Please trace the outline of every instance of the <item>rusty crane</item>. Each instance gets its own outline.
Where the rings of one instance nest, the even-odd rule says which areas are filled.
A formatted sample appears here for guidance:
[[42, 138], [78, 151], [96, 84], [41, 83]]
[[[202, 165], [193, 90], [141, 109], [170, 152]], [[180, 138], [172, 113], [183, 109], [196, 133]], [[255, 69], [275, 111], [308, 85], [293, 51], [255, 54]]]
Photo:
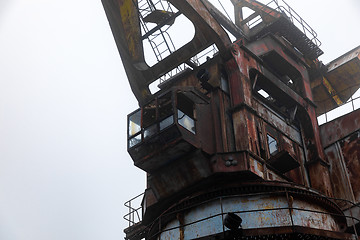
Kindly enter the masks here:
[[[130, 225], [125, 230], [127, 240], [204, 239], [358, 239], [360, 211], [360, 109], [320, 126], [317, 121], [318, 116], [347, 102], [360, 86], [360, 46], [326, 65], [317, 59], [323, 53], [316, 33], [286, 2], [274, 0], [267, 4], [252, 0], [231, 0], [234, 11], [233, 18], [207, 0], [102, 0], [131, 88], [141, 107], [128, 115], [128, 151], [136, 166], [147, 173], [147, 186], [139, 208], [128, 202], [129, 214], [125, 217]], [[175, 33], [181, 38], [190, 35], [189, 41], [178, 47], [171, 31], [182, 17], [194, 28], [190, 34], [187, 27]], [[150, 51], [152, 59], [147, 57]]]

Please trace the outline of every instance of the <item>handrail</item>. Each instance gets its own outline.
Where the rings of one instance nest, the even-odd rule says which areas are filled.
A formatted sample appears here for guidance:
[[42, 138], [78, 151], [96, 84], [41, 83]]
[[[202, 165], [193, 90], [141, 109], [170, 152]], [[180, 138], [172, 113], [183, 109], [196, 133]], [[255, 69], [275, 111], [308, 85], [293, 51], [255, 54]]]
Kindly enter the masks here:
[[[322, 46], [321, 45], [321, 41], [317, 38], [317, 34], [304, 19], [300, 17], [300, 15], [283, 0], [273, 0], [265, 4], [265, 5], [276, 10], [277, 11], [283, 14], [300, 30], [308, 37], [311, 35], [310, 40], [318, 47]], [[261, 19], [262, 18], [258, 19], [257, 19], [250, 24], [249, 23], [249, 27], [250, 27], [257, 24]], [[300, 24], [301, 30], [296, 24]], [[273, 4], [275, 7], [270, 6]]]
[[136, 196], [124, 203], [124, 206], [128, 208], [128, 213], [123, 217], [127, 222], [128, 220], [128, 226], [130, 227], [142, 221], [142, 207], [140, 203], [140, 206], [133, 207], [132, 204], [135, 201], [139, 201], [139, 197], [143, 197], [144, 193], [142, 193]]
[[[354, 97], [355, 93], [359, 90], [360, 85], [356, 85], [352, 86], [345, 89], [339, 92], [338, 92], [331, 94], [331, 97], [338, 95], [347, 91], [353, 92], [353, 89], [357, 89], [353, 95], [351, 95], [350, 99], [338, 106], [330, 110], [326, 110], [326, 102], [332, 98], [328, 98], [318, 101], [314, 103], [320, 106], [324, 103], [325, 109], [324, 113], [319, 116], [318, 119], [319, 120], [323, 117], [325, 117], [325, 122], [322, 123], [318, 125], [320, 125], [328, 122], [352, 112], [359, 108], [360, 108], [360, 103], [359, 106], [355, 106], [355, 101], [358, 100], [357, 102], [360, 102], [360, 98], [360, 94], [356, 94], [359, 96]], [[341, 111], [340, 113], [339, 108], [344, 107], [346, 105], [350, 105], [351, 103], [351, 110], [349, 111]], [[334, 118], [328, 119], [328, 115], [335, 112], [337, 111], [341, 114], [336, 114]]]
[[[321, 211], [317, 210], [305, 209], [300, 208], [292, 207], [288, 201], [288, 207], [283, 207], [268, 209], [270, 208], [263, 208], [248, 210], [239, 211], [233, 212], [239, 214], [243, 213], [264, 212], [272, 211], [289, 210], [290, 215], [292, 218], [292, 211], [295, 210], [301, 212], [319, 213], [335, 217], [343, 217], [346, 219], [351, 219], [354, 224], [354, 221], [360, 222], [360, 219], [353, 216], [350, 211], [351, 216]], [[201, 222], [217, 217], [222, 216], [222, 220], [228, 212], [220, 212], [222, 213], [215, 214], [208, 217], [203, 218], [178, 226], [164, 229], [160, 230], [152, 235], [147, 239], [154, 239], [162, 233], [173, 230], [182, 228]], [[360, 205], [344, 199], [340, 199], [328, 197], [324, 197], [324, 198], [336, 200], [341, 200], [350, 203], [354, 207], [358, 207], [360, 210]], [[215, 201], [217, 198], [222, 206], [223, 198], [235, 197], [233, 196], [228, 196], [224, 197], [216, 197], [207, 201]], [[358, 232], [357, 234], [355, 223], [352, 227], [354, 230], [355, 237], [358, 238]], [[282, 193], [285, 194], [292, 193], [292, 191], [280, 191], [276, 194]], [[253, 194], [244, 194], [250, 196], [254, 195], [254, 196], [258, 195], [267, 194], [265, 193], [257, 193]], [[161, 218], [167, 215], [162, 215], [158, 219], [160, 224]], [[292, 221], [291, 225], [292, 227], [296, 226]], [[240, 194], [235, 196], [241, 196]], [[151, 227], [151, 225], [147, 227]], [[186, 208], [189, 209], [190, 207]]]
[[[360, 219], [353, 216], [350, 210], [350, 216], [344, 214], [340, 214], [322, 211], [316, 210], [297, 208], [288, 203], [288, 207], [283, 207], [268, 209], [270, 208], [263, 208], [248, 210], [238, 211], [234, 212], [239, 214], [243, 213], [262, 212], [272, 211], [288, 210], [291, 215], [293, 210], [300, 211], [304, 212], [317, 213], [323, 214], [335, 217], [343, 217], [352, 221], [353, 225], [351, 226], [354, 230], [354, 235], [359, 236], [356, 230], [355, 221], [360, 223]], [[142, 206], [135, 208], [131, 207], [131, 202], [135, 200], [144, 195], [144, 192], [126, 202], [127, 203], [123, 204], [129, 208], [129, 213], [124, 216], [124, 219], [129, 222], [129, 227], [133, 226], [141, 221], [142, 215], [139, 215], [137, 211], [142, 210]], [[292, 193], [296, 194], [298, 192], [288, 191], [278, 191], [274, 192], [251, 193], [236, 195], [216, 197], [211, 199], [209, 199], [205, 202], [213, 201], [218, 199], [221, 205], [222, 205], [224, 199], [234, 197], [248, 197], [257, 196], [274, 193], [279, 194], [292, 194]], [[227, 212], [222, 212], [217, 214], [207, 217], [179, 226], [160, 230], [148, 239], [152, 239], [162, 233], [165, 232], [202, 222], [212, 218], [220, 216], [224, 216]], [[154, 222], [158, 220], [160, 225], [161, 221], [162, 223], [161, 218], [166, 217], [166, 218], [170, 215], [198, 206], [205, 203], [203, 202], [190, 206], [188, 206], [184, 209], [179, 209], [176, 211], [163, 214], [157, 218]], [[348, 200], [344, 199], [322, 196], [318, 196], [325, 199], [337, 201], [343, 201], [351, 205], [352, 209], [353, 207], [360, 209], [360, 203], [356, 204]], [[150, 224], [150, 225], [146, 227], [148, 231], [154, 225]], [[135, 212], [139, 219], [135, 223]], [[293, 221], [291, 226], [294, 226]]]
[[279, 10], [285, 10], [280, 12], [282, 12], [286, 14], [286, 11], [289, 15], [291, 16], [289, 16], [293, 24], [295, 19], [302, 27], [303, 32], [307, 37], [309, 33], [310, 35], [311, 33], [312, 39], [310, 39], [315, 45], [319, 47], [321, 46], [321, 42], [320, 41], [317, 37], [317, 34], [305, 20], [299, 16], [299, 14], [287, 4], [284, 0], [279, 0], [281, 1], [286, 5], [287, 9], [285, 7], [281, 6], [279, 6]]

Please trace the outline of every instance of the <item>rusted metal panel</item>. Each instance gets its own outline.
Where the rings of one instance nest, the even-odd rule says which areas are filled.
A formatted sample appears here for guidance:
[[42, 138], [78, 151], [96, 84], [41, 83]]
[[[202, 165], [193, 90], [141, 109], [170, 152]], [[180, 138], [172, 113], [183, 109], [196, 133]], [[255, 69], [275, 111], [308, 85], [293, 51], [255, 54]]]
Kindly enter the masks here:
[[333, 195], [332, 185], [330, 177], [329, 170], [328, 166], [325, 165], [321, 162], [318, 161], [307, 164], [307, 169], [308, 169], [311, 186], [312, 187], [316, 189], [326, 195], [332, 197]]
[[249, 161], [249, 163], [250, 171], [254, 173], [260, 177], [264, 179], [265, 176], [264, 171], [264, 164], [255, 159], [251, 157], [250, 157], [248, 161]]
[[238, 71], [238, 67], [236, 62], [234, 59], [230, 59], [225, 65], [228, 75], [231, 100], [231, 104], [232, 106], [236, 106], [244, 102], [244, 88], [243, 84], [242, 79], [244, 76]]
[[[328, 159], [331, 166], [330, 176], [333, 185], [333, 189], [334, 197], [337, 198], [345, 199], [349, 201], [355, 201], [353, 194], [349, 177], [347, 169], [343, 158], [341, 149], [338, 143], [336, 143], [325, 149], [325, 153]], [[339, 202], [341, 207], [347, 206], [347, 202]]]
[[293, 141], [295, 141], [297, 144], [302, 145], [302, 141], [300, 132], [298, 128], [293, 125], [287, 123], [283, 117], [270, 108], [265, 105], [259, 101], [255, 100], [253, 100], [253, 104], [252, 105], [260, 117], [273, 126]]
[[359, 182], [360, 176], [360, 142], [359, 138], [360, 120], [360, 110], [357, 110], [351, 113], [334, 120], [321, 126], [320, 130], [321, 132], [321, 138], [323, 143], [326, 148], [325, 150], [331, 166], [331, 171], [330, 173], [332, 178], [334, 189], [334, 194], [340, 198], [344, 198], [351, 201], [360, 202], [360, 186]]
[[172, 194], [177, 193], [198, 182], [210, 176], [211, 172], [210, 163], [206, 156], [200, 152], [196, 152], [181, 161], [176, 161], [172, 164], [164, 167], [158, 171], [148, 176], [148, 183], [158, 200], [168, 197]]
[[360, 109], [358, 109], [348, 114], [333, 120], [333, 121], [327, 123], [320, 126], [320, 134], [322, 143], [325, 148], [330, 145], [342, 139], [356, 131], [360, 129]]
[[251, 152], [260, 156], [258, 149], [258, 138], [256, 128], [255, 116], [249, 112], [247, 112], [247, 131], [246, 136], [248, 137], [249, 145], [249, 149]]
[[247, 136], [244, 137], [244, 134], [247, 134], [248, 129], [247, 128], [247, 116], [246, 111], [247, 110], [243, 109], [232, 114], [233, 118], [234, 130], [235, 143], [236, 149], [237, 151], [248, 150], [249, 148], [249, 140]]
[[304, 166], [305, 162], [303, 156], [302, 148], [298, 145], [295, 143], [293, 143], [293, 149], [294, 147], [296, 154], [295, 152], [296, 160], [298, 161], [299, 165], [301, 166], [292, 170], [291, 170], [284, 175], [294, 182], [301, 185], [306, 185], [306, 180], [305, 182], [306, 176], [304, 173]]
[[221, 122], [219, 104], [219, 99], [214, 97], [212, 97], [211, 100], [211, 107], [213, 126], [215, 138], [216, 152], [221, 153], [219, 152], [224, 152], [224, 140], [222, 137], [222, 133], [221, 128], [222, 130]]
[[352, 189], [354, 194], [355, 200], [356, 202], [360, 202], [360, 180], [359, 182], [360, 176], [360, 131], [354, 133], [345, 139], [339, 142], [342, 149], [342, 153], [344, 158], [345, 164], [348, 171], [349, 176]]
[[266, 172], [267, 177], [266, 179], [270, 181], [278, 181], [282, 182], [286, 181], [286, 179], [280, 176], [280, 175], [269, 169], [267, 169]]
[[[228, 230], [224, 225], [223, 219], [227, 213], [231, 212], [237, 214], [242, 220], [241, 227], [246, 230], [255, 229], [261, 229], [274, 228], [273, 233], [281, 233], [281, 228], [277, 229], [277, 227], [285, 228], [289, 226], [295, 226], [326, 231], [340, 231], [340, 226], [331, 213], [323, 207], [300, 198], [293, 196], [278, 195], [274, 196], [268, 195], [261, 195], [259, 196], [237, 197], [226, 197], [212, 200], [204, 203], [194, 208], [184, 211], [183, 219], [183, 223], [177, 218], [168, 223], [162, 230], [158, 240], [177, 239], [197, 239], [204, 237], [221, 233]], [[183, 233], [183, 238], [180, 237]]]
[[310, 203], [294, 199], [292, 203], [292, 207], [295, 208], [292, 212], [292, 217], [294, 225], [298, 226], [302, 226], [331, 231], [340, 231], [340, 226], [336, 222], [333, 216], [329, 215], [323, 207]]

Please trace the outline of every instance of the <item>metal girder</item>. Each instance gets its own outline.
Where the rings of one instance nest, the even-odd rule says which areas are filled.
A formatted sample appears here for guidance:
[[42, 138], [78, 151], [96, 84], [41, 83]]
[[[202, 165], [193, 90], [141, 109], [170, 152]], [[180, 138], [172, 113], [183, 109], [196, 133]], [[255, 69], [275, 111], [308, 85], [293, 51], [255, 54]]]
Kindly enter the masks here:
[[195, 55], [215, 43], [219, 51], [220, 55], [225, 58], [230, 57], [227, 48], [231, 43], [230, 39], [224, 29], [214, 18], [210, 11], [216, 12], [216, 9], [206, 0], [168, 0], [174, 6], [194, 24], [195, 30], [195, 36], [189, 43], [173, 52], [168, 56], [151, 67], [145, 62], [141, 31], [138, 8], [136, 0], [102, 0], [119, 52], [133, 92], [137, 99], [140, 105], [144, 104], [152, 97], [148, 86], [165, 74], [181, 64], [186, 62]]
[[[235, 10], [235, 24], [239, 27], [247, 34], [249, 34], [250, 29], [245, 25], [254, 18], [258, 16], [261, 16], [262, 20], [267, 24], [276, 20], [281, 17], [281, 13], [280, 13], [264, 4], [261, 3], [257, 1], [247, 0], [231, 0], [234, 6]], [[244, 19], [243, 14], [241, 9], [245, 7], [247, 7], [254, 11], [254, 13], [248, 17]]]
[[141, 34], [138, 13], [136, 6], [132, 0], [102, 0], [103, 5], [119, 52], [132, 90], [135, 96], [140, 99], [145, 98], [151, 93], [145, 84], [145, 77], [137, 70], [137, 66], [145, 65], [145, 62], [143, 52], [143, 47], [141, 43]]

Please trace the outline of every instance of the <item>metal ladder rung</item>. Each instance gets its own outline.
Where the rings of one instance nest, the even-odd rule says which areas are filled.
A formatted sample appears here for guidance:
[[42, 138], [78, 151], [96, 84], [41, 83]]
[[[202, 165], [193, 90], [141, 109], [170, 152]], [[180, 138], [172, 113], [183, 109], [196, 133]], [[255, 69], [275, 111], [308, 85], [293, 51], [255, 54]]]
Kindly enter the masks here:
[[[138, 7], [139, 9], [145, 6], [145, 5], [149, 5], [147, 1], [145, 1], [141, 6], [141, 2], [143, 1], [139, 1], [138, 3]], [[148, 8], [149, 8], [149, 7], [148, 6]]]
[[165, 49], [164, 51], [160, 53], [160, 56], [167, 51], [171, 52], [170, 51], [169, 49]]
[[[153, 41], [160, 36], [161, 36], [161, 32], [160, 34], [157, 34], [152, 38], [149, 37], [149, 40], [152, 41]], [[154, 35], [149, 35], [152, 36]]]

